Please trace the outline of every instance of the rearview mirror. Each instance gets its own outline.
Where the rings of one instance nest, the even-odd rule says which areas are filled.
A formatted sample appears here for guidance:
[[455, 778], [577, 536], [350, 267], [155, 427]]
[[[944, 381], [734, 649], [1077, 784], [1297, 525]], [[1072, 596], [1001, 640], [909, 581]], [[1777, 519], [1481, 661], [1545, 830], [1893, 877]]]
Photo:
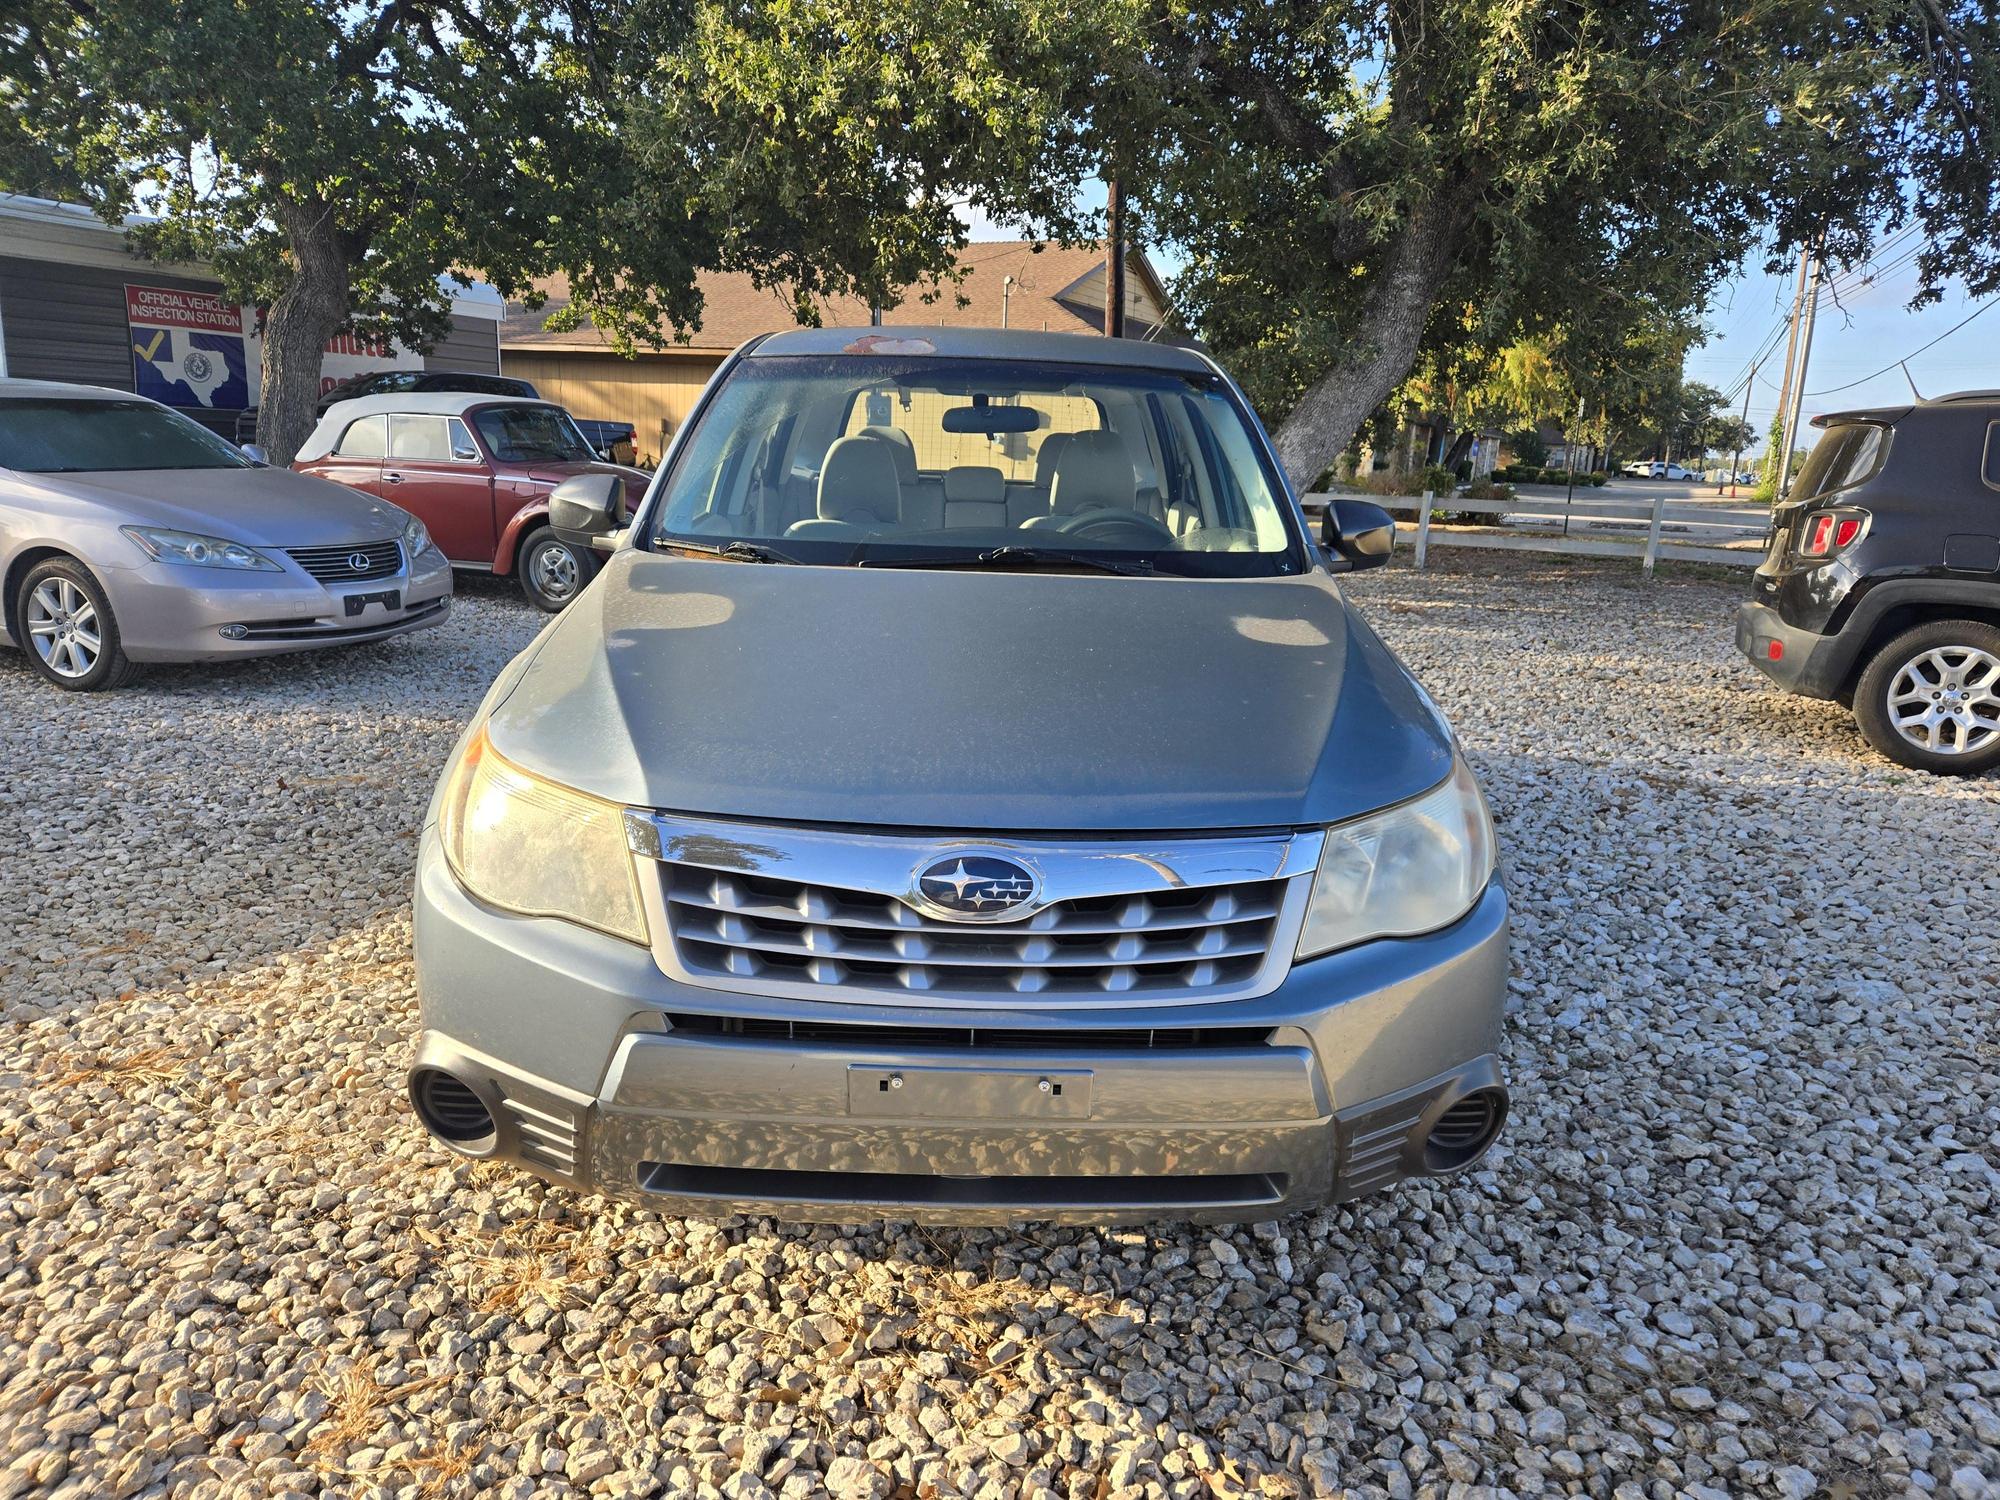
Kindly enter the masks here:
[[940, 424], [945, 432], [957, 434], [996, 435], [1002, 433], [1018, 433], [1036, 430], [1042, 419], [1041, 413], [1033, 407], [995, 405], [988, 403], [944, 410]]
[[268, 466], [269, 460], [266, 451], [259, 445], [255, 443], [247, 443], [240, 446], [240, 451], [255, 464]]
[[1330, 568], [1337, 572], [1357, 571], [1386, 564], [1392, 552], [1394, 541], [1394, 520], [1384, 508], [1369, 501], [1336, 497], [1329, 500], [1322, 517], [1321, 544], [1327, 554]]
[[618, 530], [623, 489], [620, 477], [614, 474], [586, 473], [573, 476], [559, 484], [550, 496], [550, 528], [567, 543], [589, 546], [597, 538]]

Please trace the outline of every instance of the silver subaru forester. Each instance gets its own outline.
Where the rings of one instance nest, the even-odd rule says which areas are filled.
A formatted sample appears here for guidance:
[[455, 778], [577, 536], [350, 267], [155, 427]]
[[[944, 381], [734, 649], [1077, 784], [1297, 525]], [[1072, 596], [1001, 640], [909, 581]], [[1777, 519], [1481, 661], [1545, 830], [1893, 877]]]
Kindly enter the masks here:
[[800, 330], [748, 344], [717, 372], [626, 530], [610, 485], [583, 475], [557, 492], [553, 523], [608, 555], [598, 580], [499, 676], [453, 757], [424, 826], [414, 908], [424, 1034], [408, 1085], [419, 1117], [450, 1148], [676, 1212], [983, 1222], [1262, 1219], [1469, 1166], [1500, 1133], [1508, 1104], [1497, 1059], [1509, 922], [1486, 803], [1438, 708], [1342, 596], [1335, 575], [1386, 559], [1393, 530], [1379, 507], [1337, 501], [1316, 544], [1241, 392], [1207, 357], [1180, 349], [1080, 336], [932, 329]]

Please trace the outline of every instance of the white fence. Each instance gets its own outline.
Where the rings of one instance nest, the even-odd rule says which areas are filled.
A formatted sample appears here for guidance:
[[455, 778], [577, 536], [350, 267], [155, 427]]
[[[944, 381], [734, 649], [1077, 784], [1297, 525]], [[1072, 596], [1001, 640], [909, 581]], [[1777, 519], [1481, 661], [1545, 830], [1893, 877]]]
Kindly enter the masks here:
[[[1570, 502], [1522, 496], [1504, 502], [1450, 497], [1439, 501], [1430, 492], [1420, 497], [1352, 495], [1378, 504], [1395, 516], [1416, 518], [1413, 533], [1398, 526], [1398, 543], [1413, 535], [1416, 567], [1424, 568], [1430, 547], [1437, 545], [1592, 556], [1636, 557], [1649, 578], [1661, 559], [1755, 568], [1762, 559], [1771, 518], [1768, 510], [1715, 508], [1659, 497], [1644, 501], [1593, 499]], [[1434, 525], [1433, 514], [1437, 509], [1495, 517], [1491, 528]], [[1312, 494], [1303, 498], [1309, 519], [1316, 526], [1331, 494]]]

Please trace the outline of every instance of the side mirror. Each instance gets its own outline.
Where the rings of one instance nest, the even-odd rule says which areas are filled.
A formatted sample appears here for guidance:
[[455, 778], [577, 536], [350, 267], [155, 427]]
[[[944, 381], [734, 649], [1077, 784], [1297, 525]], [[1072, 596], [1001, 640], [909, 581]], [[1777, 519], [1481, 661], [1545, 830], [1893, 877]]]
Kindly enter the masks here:
[[247, 443], [240, 446], [240, 451], [255, 464], [268, 466], [269, 460], [267, 453], [261, 446], [255, 443]]
[[1389, 560], [1394, 544], [1394, 521], [1385, 509], [1371, 502], [1354, 499], [1336, 497], [1329, 500], [1322, 517], [1321, 544], [1328, 556], [1330, 568], [1336, 572], [1357, 571], [1383, 565]]
[[576, 545], [594, 546], [596, 538], [609, 535], [618, 529], [623, 487], [619, 475], [603, 473], [586, 473], [572, 476], [557, 486], [550, 498], [550, 526], [562, 540]]

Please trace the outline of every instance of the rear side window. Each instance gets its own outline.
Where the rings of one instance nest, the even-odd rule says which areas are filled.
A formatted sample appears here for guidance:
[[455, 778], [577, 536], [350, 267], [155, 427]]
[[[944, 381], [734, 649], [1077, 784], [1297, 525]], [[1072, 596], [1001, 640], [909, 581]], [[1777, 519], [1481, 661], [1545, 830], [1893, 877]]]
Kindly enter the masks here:
[[477, 452], [463, 423], [457, 419], [442, 416], [397, 414], [391, 420], [389, 457], [410, 462], [460, 462], [476, 460]]
[[1794, 482], [1791, 499], [1809, 500], [1862, 483], [1880, 471], [1889, 443], [1889, 429], [1872, 423], [1850, 423], [1829, 428], [1809, 455]]
[[335, 449], [337, 456], [375, 458], [386, 456], [388, 449], [388, 417], [384, 415], [373, 415], [358, 419], [348, 426]]

